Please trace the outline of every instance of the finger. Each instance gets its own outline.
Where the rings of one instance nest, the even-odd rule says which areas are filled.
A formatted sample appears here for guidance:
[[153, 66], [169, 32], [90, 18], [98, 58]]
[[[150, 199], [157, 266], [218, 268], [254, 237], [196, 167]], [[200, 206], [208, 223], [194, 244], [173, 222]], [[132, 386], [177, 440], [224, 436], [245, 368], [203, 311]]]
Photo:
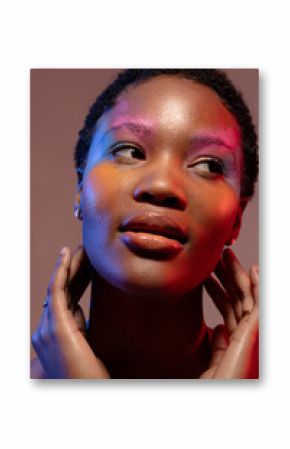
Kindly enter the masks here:
[[259, 305], [259, 267], [254, 265], [252, 265], [249, 272], [252, 283], [252, 293], [256, 304]]
[[215, 279], [213, 275], [211, 274], [204, 282], [204, 286], [207, 292], [213, 301], [215, 305], [221, 314], [224, 318], [229, 309], [228, 308], [228, 303], [229, 299], [228, 296], [225, 291], [221, 286], [219, 282]]
[[200, 379], [210, 379], [214, 378], [219, 364], [221, 361], [228, 346], [229, 342], [229, 336], [225, 326], [221, 325], [217, 325], [213, 331], [211, 339], [211, 347], [212, 353], [210, 362], [209, 367], [200, 377]]
[[237, 321], [235, 313], [229, 299], [228, 295], [217, 280], [211, 274], [204, 283], [205, 288], [224, 319], [225, 323], [230, 334], [233, 332], [237, 325]]
[[40, 321], [36, 330], [32, 336], [32, 343], [35, 350], [38, 355], [39, 353], [39, 349], [40, 351], [41, 347], [45, 346], [47, 342], [48, 332], [49, 327], [48, 310], [46, 306], [43, 310]]
[[72, 255], [70, 271], [70, 280], [72, 280], [76, 275], [79, 271], [81, 269], [89, 266], [89, 262], [83, 247], [84, 246], [80, 245], [75, 250]]
[[61, 251], [53, 274], [49, 285], [48, 292], [48, 296], [50, 296], [47, 308], [48, 312], [48, 316], [52, 312], [67, 311], [68, 307], [68, 299], [67, 290], [71, 257], [70, 248], [64, 247]]
[[239, 321], [242, 315], [242, 304], [239, 298], [239, 295], [235, 289], [230, 275], [228, 272], [224, 262], [222, 258], [215, 269], [215, 273], [218, 278], [227, 292], [229, 297], [229, 301], [231, 304], [235, 313], [237, 321]]
[[257, 349], [258, 327], [258, 309], [253, 308], [252, 312], [243, 318], [240, 322], [235, 332], [230, 337], [230, 343], [218, 368], [215, 374], [215, 378], [250, 378], [253, 367], [257, 363], [256, 359], [258, 355]]
[[78, 306], [77, 304], [76, 309], [73, 314], [75, 321], [77, 325], [77, 329], [82, 333], [85, 338], [87, 337], [86, 332], [86, 322], [85, 317], [83, 311], [80, 306]]
[[91, 266], [83, 247], [79, 246], [74, 252], [72, 256], [70, 268], [69, 279], [69, 288], [68, 286], [70, 301], [73, 309], [82, 296], [88, 285], [91, 279]]
[[215, 269], [214, 272], [217, 277], [229, 295], [230, 302], [234, 304], [234, 303], [238, 298], [238, 296], [236, 290], [234, 289], [234, 285], [230, 277], [226, 267], [222, 256], [221, 260], [220, 260]]
[[45, 299], [44, 303], [48, 304], [46, 305], [48, 306], [43, 306], [41, 318], [40, 323], [40, 327], [46, 325], [48, 320], [48, 307], [50, 299], [50, 298], [48, 295]]
[[199, 378], [200, 379], [211, 379], [213, 378], [217, 368], [216, 366], [212, 366], [212, 367], [205, 371]]
[[210, 363], [209, 367], [212, 368], [211, 367], [219, 364], [224, 356], [224, 354], [229, 344], [229, 336], [225, 326], [221, 325], [217, 325], [213, 331], [211, 345], [212, 350], [212, 354]]
[[244, 269], [231, 249], [227, 248], [224, 252], [223, 259], [227, 270], [232, 280], [234, 289], [240, 301], [242, 306], [240, 318], [245, 314], [250, 312], [252, 310], [254, 303], [251, 288], [251, 282], [248, 273]]
[[[66, 283], [67, 279], [67, 276], [64, 276], [63, 269], [63, 268], [67, 269], [69, 260], [67, 259], [70, 259], [70, 252], [68, 248], [64, 247], [63, 247], [59, 254], [52, 274], [48, 285], [47, 292], [48, 296], [50, 296], [52, 292], [54, 287], [57, 285], [61, 288], [65, 288]], [[61, 276], [60, 274], [60, 269], [62, 272]]]

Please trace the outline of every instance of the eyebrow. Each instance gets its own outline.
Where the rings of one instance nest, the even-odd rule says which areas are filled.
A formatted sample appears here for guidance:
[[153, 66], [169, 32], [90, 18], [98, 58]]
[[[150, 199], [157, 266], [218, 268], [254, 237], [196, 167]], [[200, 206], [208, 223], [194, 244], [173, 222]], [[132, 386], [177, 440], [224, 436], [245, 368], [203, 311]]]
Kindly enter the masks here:
[[104, 133], [104, 134], [101, 140], [105, 139], [104, 138], [108, 133], [116, 131], [120, 129], [125, 128], [131, 131], [136, 134], [147, 135], [147, 136], [152, 135], [152, 129], [145, 125], [141, 123], [135, 122], [124, 122], [124, 123], [112, 127]]
[[191, 144], [193, 145], [194, 149], [198, 150], [208, 146], [212, 145], [223, 146], [233, 151], [234, 147], [226, 143], [224, 140], [217, 136], [207, 135], [196, 135], [198, 136], [194, 136], [191, 140]]
[[[190, 142], [193, 146], [195, 150], [199, 150], [211, 145], [223, 146], [233, 151], [234, 147], [226, 143], [223, 139], [218, 136], [214, 136], [206, 134], [202, 135], [198, 135], [193, 137]], [[138, 135], [149, 136], [153, 135], [153, 130], [149, 127], [142, 123], [136, 122], [125, 122], [118, 125], [112, 127], [103, 134], [101, 142], [108, 133], [116, 131], [120, 129], [125, 128], [129, 130]]]

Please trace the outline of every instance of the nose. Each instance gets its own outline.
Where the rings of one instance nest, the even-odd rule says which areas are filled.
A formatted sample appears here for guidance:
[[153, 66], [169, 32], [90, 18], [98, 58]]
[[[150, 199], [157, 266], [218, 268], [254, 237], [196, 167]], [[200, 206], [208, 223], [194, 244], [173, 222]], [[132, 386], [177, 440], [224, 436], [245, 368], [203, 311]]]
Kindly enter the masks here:
[[174, 208], [180, 210], [184, 210], [187, 205], [187, 201], [186, 196], [182, 188], [182, 174], [171, 165], [177, 161], [172, 161], [172, 164], [165, 164], [162, 168], [160, 165], [146, 171], [146, 172], [138, 182], [134, 190], [134, 197], [136, 201], [149, 203], [165, 207]]

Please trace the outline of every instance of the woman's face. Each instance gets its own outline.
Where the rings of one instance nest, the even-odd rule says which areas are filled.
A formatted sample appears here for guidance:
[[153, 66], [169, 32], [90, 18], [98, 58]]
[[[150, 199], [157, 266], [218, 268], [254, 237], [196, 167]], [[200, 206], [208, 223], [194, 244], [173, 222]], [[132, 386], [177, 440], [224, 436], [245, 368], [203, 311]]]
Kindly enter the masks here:
[[81, 206], [83, 217], [83, 240], [85, 249], [94, 268], [111, 284], [128, 293], [143, 296], [177, 295], [191, 290], [205, 280], [215, 267], [225, 243], [238, 235], [241, 214], [239, 197], [242, 168], [242, 154], [239, 128], [235, 119], [225, 107], [215, 92], [206, 86], [172, 76], [159, 76], [140, 85], [130, 87], [119, 98], [115, 106], [100, 118], [88, 157], [81, 193]]

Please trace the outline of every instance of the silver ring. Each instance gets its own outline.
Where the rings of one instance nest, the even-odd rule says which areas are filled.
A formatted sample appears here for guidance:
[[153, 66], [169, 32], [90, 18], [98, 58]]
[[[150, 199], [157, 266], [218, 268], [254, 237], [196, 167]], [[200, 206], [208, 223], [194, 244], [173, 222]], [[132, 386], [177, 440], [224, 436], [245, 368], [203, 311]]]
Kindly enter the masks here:
[[48, 300], [46, 299], [43, 303], [43, 308], [47, 307], [48, 305]]

